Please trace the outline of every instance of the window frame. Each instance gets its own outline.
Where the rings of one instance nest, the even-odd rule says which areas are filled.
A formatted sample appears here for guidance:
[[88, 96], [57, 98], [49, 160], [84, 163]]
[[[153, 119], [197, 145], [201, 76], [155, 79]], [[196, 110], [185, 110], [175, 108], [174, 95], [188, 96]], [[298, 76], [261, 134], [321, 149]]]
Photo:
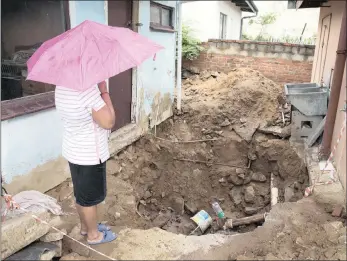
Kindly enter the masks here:
[[[18, 98], [10, 100], [1, 101], [1, 121], [3, 121], [24, 115], [37, 112], [44, 110], [50, 109], [55, 107], [54, 91], [46, 92], [28, 96]], [[69, 13], [69, 1], [61, 1], [62, 5], [63, 17], [63, 22], [65, 26], [65, 31], [71, 30], [71, 25]]]
[[220, 32], [219, 39], [225, 40], [227, 35], [227, 15], [221, 12], [220, 13], [220, 30], [219, 30]]
[[[152, 1], [150, 1], [150, 7], [153, 6], [155, 6], [159, 8], [160, 12], [159, 17], [160, 15], [160, 24], [151, 22], [151, 16], [150, 19], [150, 28], [153, 30], [170, 32], [174, 32], [174, 20], [173, 22], [174, 14], [174, 8]], [[169, 11], [169, 16], [170, 25], [168, 26], [162, 24], [162, 10], [164, 9]]]

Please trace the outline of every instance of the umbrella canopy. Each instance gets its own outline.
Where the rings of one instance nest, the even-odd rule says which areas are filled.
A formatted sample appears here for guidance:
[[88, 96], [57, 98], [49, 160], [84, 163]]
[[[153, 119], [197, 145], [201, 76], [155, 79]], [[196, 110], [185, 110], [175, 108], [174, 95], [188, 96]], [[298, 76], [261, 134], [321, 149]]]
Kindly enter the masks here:
[[62, 86], [73, 89], [82, 91], [102, 81], [129, 69], [140, 65], [143, 61], [156, 54], [156, 52], [164, 48], [143, 36], [126, 28], [109, 26], [86, 20], [82, 23], [74, 28], [43, 43], [39, 49], [35, 52], [27, 62], [28, 70], [27, 80], [37, 81]]

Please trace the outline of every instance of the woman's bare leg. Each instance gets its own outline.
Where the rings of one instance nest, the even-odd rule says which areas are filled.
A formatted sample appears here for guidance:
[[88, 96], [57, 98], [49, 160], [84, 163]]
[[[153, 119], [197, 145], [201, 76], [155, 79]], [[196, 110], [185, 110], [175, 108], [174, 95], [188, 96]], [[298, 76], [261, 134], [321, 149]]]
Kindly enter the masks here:
[[76, 203], [77, 210], [79, 214], [81, 221], [81, 232], [82, 230], [82, 223], [85, 227], [86, 225], [87, 237], [89, 241], [98, 241], [103, 238], [103, 233], [98, 231], [97, 218], [97, 208], [96, 206], [86, 207], [81, 206], [77, 204]]

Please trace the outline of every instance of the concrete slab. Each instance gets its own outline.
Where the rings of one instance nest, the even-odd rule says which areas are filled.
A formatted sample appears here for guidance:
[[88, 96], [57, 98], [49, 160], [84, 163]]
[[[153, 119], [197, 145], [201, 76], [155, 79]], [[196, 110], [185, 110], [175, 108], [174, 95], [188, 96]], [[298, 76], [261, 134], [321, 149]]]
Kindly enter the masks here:
[[[1, 232], [1, 260], [6, 258], [30, 244], [38, 239], [44, 235], [49, 231], [49, 227], [37, 221], [30, 214], [27, 214], [11, 219], [2, 223]], [[48, 222], [50, 215], [48, 212], [43, 212], [37, 215], [41, 219]]]
[[286, 138], [290, 137], [291, 133], [291, 128], [289, 124], [288, 126], [287, 126], [283, 128], [279, 126], [275, 126], [265, 127], [260, 126], [258, 129], [259, 132], [267, 134], [271, 134], [282, 138]]
[[115, 155], [124, 148], [140, 138], [144, 133], [144, 130], [141, 128], [136, 124], [129, 124], [120, 129], [112, 133], [111, 133], [109, 141], [109, 148], [111, 156]]
[[324, 127], [326, 120], [326, 115], [321, 122], [319, 124], [316, 129], [312, 131], [312, 132], [308, 137], [306, 142], [308, 147], [314, 146], [313, 145], [322, 133], [323, 133]]
[[234, 126], [233, 127], [234, 131], [242, 138], [248, 142], [250, 142], [251, 141], [254, 134], [259, 126], [259, 123], [257, 122], [247, 122], [243, 124], [245, 125], [239, 126], [240, 125]]

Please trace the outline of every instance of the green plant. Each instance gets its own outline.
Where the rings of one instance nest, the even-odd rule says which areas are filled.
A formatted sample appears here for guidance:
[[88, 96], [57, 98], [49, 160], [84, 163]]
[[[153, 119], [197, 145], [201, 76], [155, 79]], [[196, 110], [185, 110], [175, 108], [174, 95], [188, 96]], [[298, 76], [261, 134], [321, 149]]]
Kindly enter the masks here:
[[242, 39], [245, 40], [254, 40], [254, 36], [253, 38], [252, 36], [245, 33], [242, 34]]
[[263, 32], [266, 27], [271, 24], [275, 23], [277, 19], [277, 14], [273, 13], [267, 13], [263, 15], [261, 15], [259, 16], [254, 19], [250, 19], [249, 21], [249, 25], [255, 24], [259, 24], [261, 27], [260, 31], [257, 37], [260, 38], [263, 36]]
[[200, 54], [200, 52], [204, 49], [201, 45], [201, 43], [199, 40], [192, 36], [192, 31], [190, 27], [185, 25], [183, 25], [182, 30], [182, 56], [184, 59], [193, 60], [197, 59]]

